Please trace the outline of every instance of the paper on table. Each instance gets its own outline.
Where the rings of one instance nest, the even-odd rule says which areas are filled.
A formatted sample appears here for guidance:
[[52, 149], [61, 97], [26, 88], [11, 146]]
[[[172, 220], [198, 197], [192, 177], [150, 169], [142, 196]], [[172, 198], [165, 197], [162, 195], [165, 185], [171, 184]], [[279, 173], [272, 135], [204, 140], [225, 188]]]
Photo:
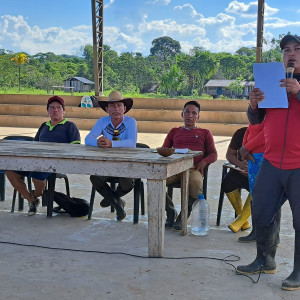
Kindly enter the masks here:
[[263, 91], [265, 95], [265, 99], [258, 104], [258, 108], [288, 108], [288, 100], [286, 91], [285, 87], [280, 87], [280, 80], [286, 78], [284, 65], [280, 62], [273, 62], [269, 63], [254, 63], [253, 68], [255, 83], [255, 87], [259, 88]]
[[188, 148], [183, 148], [185, 149], [175, 149], [175, 152], [174, 153], [180, 154], [184, 154], [188, 153]]

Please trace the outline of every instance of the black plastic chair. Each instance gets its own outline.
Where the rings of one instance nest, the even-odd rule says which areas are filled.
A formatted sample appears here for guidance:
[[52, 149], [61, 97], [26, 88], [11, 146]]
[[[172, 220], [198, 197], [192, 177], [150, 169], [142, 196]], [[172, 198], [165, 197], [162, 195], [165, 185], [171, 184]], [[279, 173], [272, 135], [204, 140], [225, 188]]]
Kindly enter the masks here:
[[[30, 136], [25, 136], [19, 135], [13, 136], [7, 136], [3, 138], [4, 140], [21, 141], [32, 141], [35, 139], [34, 138]], [[59, 173], [56, 173], [56, 178], [63, 179], [65, 180], [66, 193], [70, 196], [69, 180], [68, 179], [67, 175]], [[3, 190], [5, 194], [5, 171], [1, 171], [3, 175], [2, 179], [0, 176], [1, 199], [1, 201], [4, 201], [4, 196], [2, 196], [2, 194]], [[24, 200], [22, 196], [18, 193], [18, 197], [19, 205], [18, 210], [22, 212], [24, 205]], [[15, 207], [15, 203], [17, 194], [17, 190], [14, 190], [12, 203], [11, 212], [14, 212]], [[28, 189], [30, 192], [32, 189], [32, 185], [30, 177], [26, 176]], [[22, 177], [24, 181], [25, 179], [26, 178]]]
[[[203, 184], [203, 194], [205, 198], [206, 200], [207, 198], [207, 189], [208, 171], [208, 167], [210, 166], [207, 166], [204, 171]], [[175, 183], [167, 186], [167, 191], [168, 195], [172, 200], [173, 194], [173, 189], [176, 188], [181, 188], [181, 183]]]
[[[145, 204], [144, 189], [144, 185], [143, 181], [139, 178], [135, 180], [134, 191], [133, 189], [134, 193], [133, 222], [134, 224], [138, 223], [139, 217], [139, 205], [141, 202], [141, 214], [144, 215], [145, 213]], [[88, 216], [88, 220], [90, 220], [92, 215], [93, 208], [96, 190], [92, 185], [92, 188], [90, 200], [90, 208]], [[112, 177], [107, 180], [108, 183], [110, 183], [111, 188], [115, 190], [116, 188], [116, 184], [120, 181], [116, 178]], [[136, 146], [138, 148], [151, 148], [147, 145], [142, 143], [137, 143]], [[114, 208], [115, 207], [111, 206], [111, 212], [114, 212]]]
[[[224, 199], [224, 195], [225, 193], [222, 188], [222, 183], [225, 176], [230, 168], [228, 165], [228, 162], [222, 165], [222, 175], [221, 182], [220, 193], [218, 207], [217, 218], [216, 225], [219, 226], [220, 224], [221, 215], [223, 206]], [[241, 194], [241, 190], [239, 187], [239, 191]], [[235, 216], [236, 217], [237, 217], [236, 213]]]
[[[35, 139], [34, 138], [30, 136], [13, 135], [11, 136], [7, 136], [3, 138], [4, 140], [21, 141], [32, 141]], [[5, 170], [1, 170], [0, 173], [0, 181], [1, 197], [1, 201], [5, 201]], [[19, 193], [18, 197], [19, 201], [19, 210], [23, 210], [23, 199], [21, 195]], [[27, 178], [26, 176], [27, 180], [28, 189], [31, 190], [31, 180], [28, 176]], [[17, 192], [18, 191], [14, 190], [13, 203], [15, 203]], [[23, 180], [26, 180], [24, 179], [26, 178], [22, 177]]]

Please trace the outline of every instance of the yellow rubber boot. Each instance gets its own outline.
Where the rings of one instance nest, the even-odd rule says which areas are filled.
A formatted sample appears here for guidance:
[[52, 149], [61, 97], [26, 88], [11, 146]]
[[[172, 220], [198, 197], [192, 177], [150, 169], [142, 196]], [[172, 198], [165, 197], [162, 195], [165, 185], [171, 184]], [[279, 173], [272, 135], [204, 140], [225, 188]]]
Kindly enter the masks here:
[[249, 216], [250, 218], [251, 212], [251, 202], [252, 198], [250, 192], [245, 202], [243, 209], [241, 213], [235, 220], [235, 221], [228, 226], [233, 232], [237, 232], [241, 229], [243, 230], [247, 229], [251, 227], [250, 223], [248, 221]]
[[237, 189], [232, 192], [228, 193], [226, 193], [226, 195], [229, 200], [235, 211], [236, 215], [240, 215], [242, 213], [243, 205], [240, 193], [238, 189]]

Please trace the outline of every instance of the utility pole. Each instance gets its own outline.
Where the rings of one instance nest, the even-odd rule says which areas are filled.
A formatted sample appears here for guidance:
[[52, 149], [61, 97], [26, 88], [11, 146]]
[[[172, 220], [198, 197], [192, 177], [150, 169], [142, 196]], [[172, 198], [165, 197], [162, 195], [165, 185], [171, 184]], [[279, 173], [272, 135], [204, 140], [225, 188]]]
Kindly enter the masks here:
[[262, 53], [263, 39], [263, 35], [264, 17], [264, 12], [265, 0], [258, 0], [258, 4], [257, 21], [257, 36], [256, 55], [256, 61], [257, 63], [261, 63], [262, 61]]
[[92, 16], [93, 38], [93, 44], [94, 64], [94, 71], [95, 93], [96, 96], [103, 96], [103, 0], [91, 0], [92, 12]]

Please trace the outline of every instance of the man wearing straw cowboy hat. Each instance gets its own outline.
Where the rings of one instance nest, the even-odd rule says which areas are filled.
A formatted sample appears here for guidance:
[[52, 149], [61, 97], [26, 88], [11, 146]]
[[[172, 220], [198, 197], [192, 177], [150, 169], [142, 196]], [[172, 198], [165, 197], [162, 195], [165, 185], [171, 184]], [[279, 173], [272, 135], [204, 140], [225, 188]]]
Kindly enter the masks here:
[[[133, 99], [129, 98], [123, 98], [121, 94], [117, 91], [112, 91], [109, 95], [107, 101], [104, 100], [98, 101], [99, 105], [109, 115], [99, 119], [85, 139], [85, 144], [89, 146], [93, 146], [101, 148], [127, 147], [135, 148], [137, 140], [137, 127], [136, 120], [133, 118], [125, 115], [132, 107], [133, 103]], [[101, 194], [104, 198], [100, 204], [103, 208], [112, 205], [116, 208], [117, 220], [122, 221], [126, 216], [124, 209], [125, 202], [121, 198], [133, 189], [135, 180], [130, 178], [119, 178], [119, 183], [116, 191], [112, 190], [107, 183], [108, 176], [101, 176], [91, 175], [90, 179], [97, 192]]]

